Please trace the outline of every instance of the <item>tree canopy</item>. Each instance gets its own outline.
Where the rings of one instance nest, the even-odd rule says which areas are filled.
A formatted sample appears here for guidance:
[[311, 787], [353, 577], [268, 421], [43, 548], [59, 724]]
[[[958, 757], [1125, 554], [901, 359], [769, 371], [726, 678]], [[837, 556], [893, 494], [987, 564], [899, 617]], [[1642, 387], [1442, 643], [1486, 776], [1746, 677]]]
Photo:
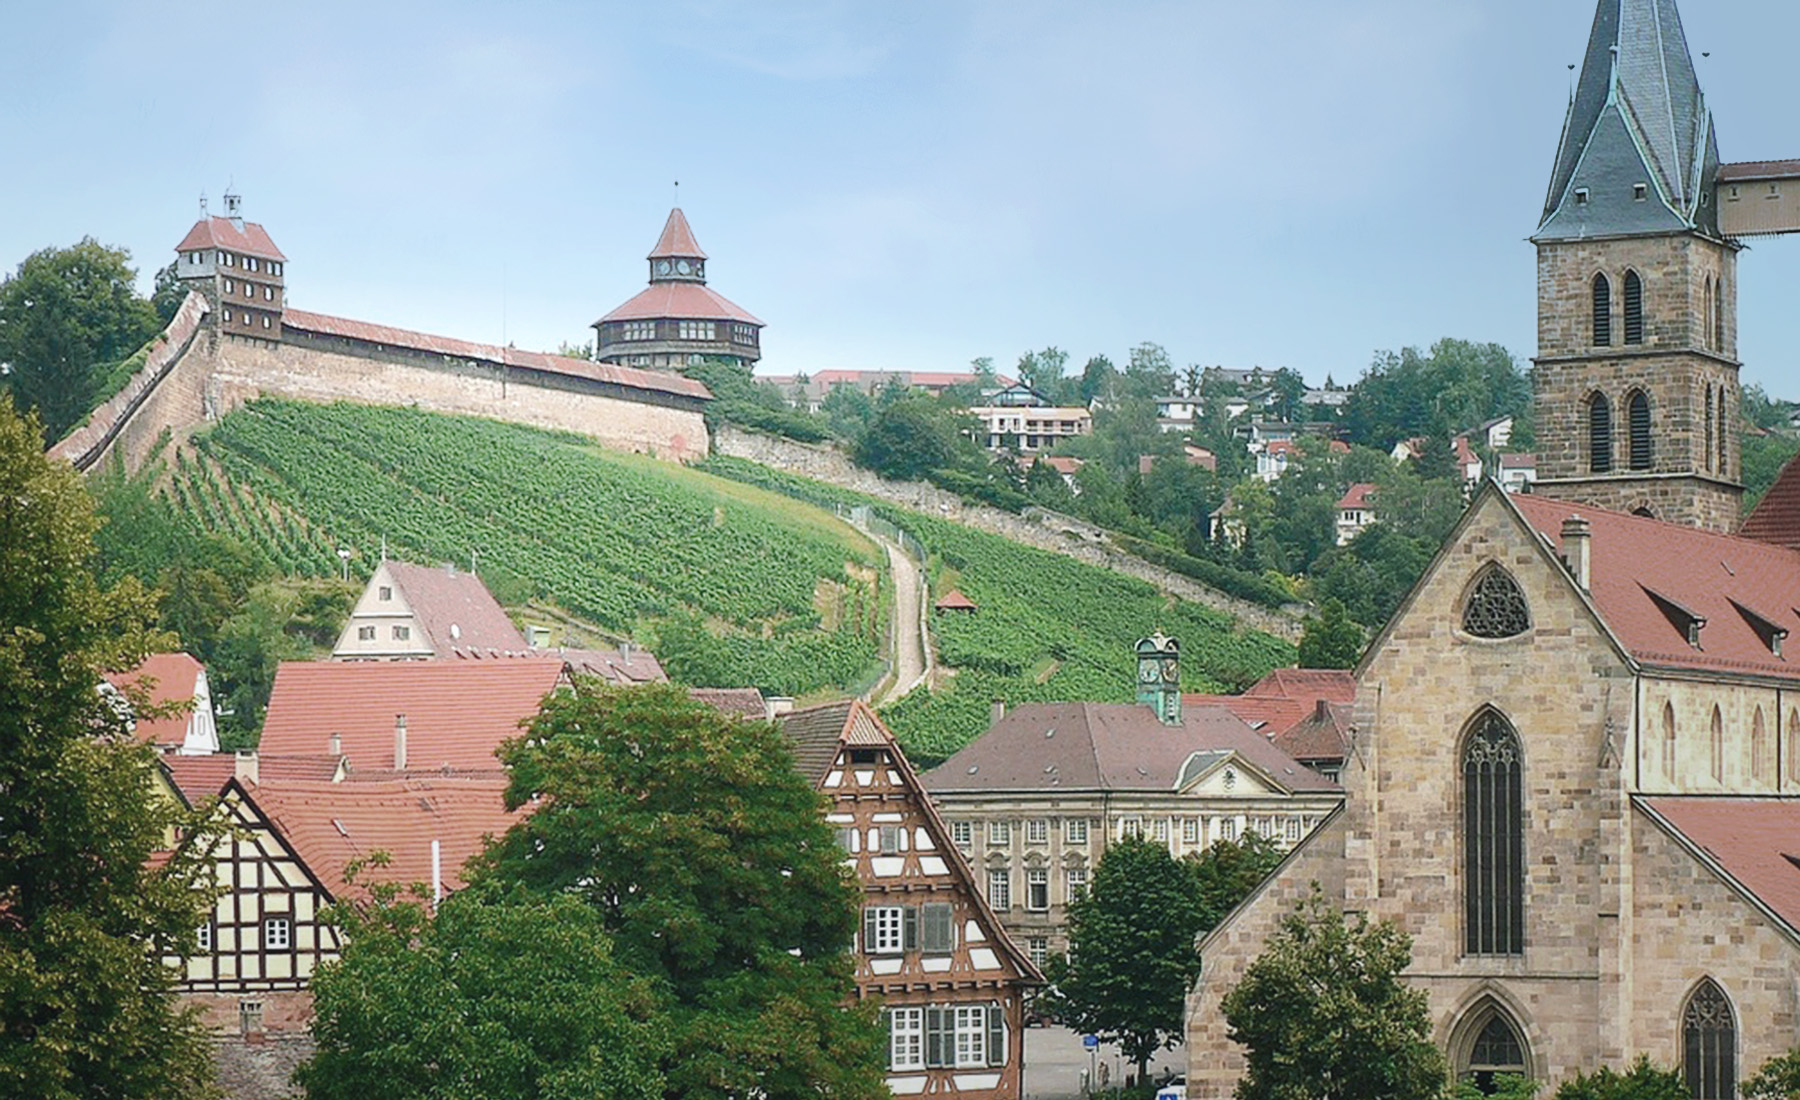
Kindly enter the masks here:
[[1563, 1082], [1554, 1093], [1553, 1100], [1690, 1100], [1691, 1093], [1679, 1072], [1653, 1065], [1646, 1056], [1640, 1056], [1629, 1071], [1621, 1074], [1610, 1067], [1602, 1067], [1591, 1073], [1579, 1073]]
[[1410, 960], [1410, 938], [1390, 923], [1347, 919], [1316, 891], [1286, 918], [1222, 1005], [1230, 1038], [1246, 1047], [1247, 1071], [1234, 1092], [1238, 1100], [1358, 1100], [1377, 1096], [1393, 1100], [1439, 1100], [1448, 1078], [1442, 1055], [1430, 1041], [1431, 1024], [1425, 992], [1407, 987], [1400, 975]]
[[109, 393], [101, 392], [111, 373], [105, 369], [130, 357], [160, 329], [155, 308], [135, 291], [129, 252], [85, 238], [70, 248], [46, 248], [27, 257], [13, 274], [0, 283], [0, 363], [7, 366], [0, 379], [21, 408], [37, 410], [48, 439], [59, 439]]
[[168, 639], [151, 631], [155, 604], [134, 579], [103, 589], [93, 571], [94, 508], [71, 468], [44, 457], [36, 418], [15, 415], [10, 397], [0, 394], [0, 1095], [57, 1100], [102, 1096], [185, 1098], [209, 1094], [210, 1048], [197, 1018], [177, 1006], [168, 956], [186, 956], [211, 898], [212, 871], [197, 854], [181, 849], [159, 870], [150, 861], [177, 828], [194, 829], [200, 822], [154, 790], [154, 751], [130, 737], [122, 717], [96, 689], [105, 670], [129, 669]]

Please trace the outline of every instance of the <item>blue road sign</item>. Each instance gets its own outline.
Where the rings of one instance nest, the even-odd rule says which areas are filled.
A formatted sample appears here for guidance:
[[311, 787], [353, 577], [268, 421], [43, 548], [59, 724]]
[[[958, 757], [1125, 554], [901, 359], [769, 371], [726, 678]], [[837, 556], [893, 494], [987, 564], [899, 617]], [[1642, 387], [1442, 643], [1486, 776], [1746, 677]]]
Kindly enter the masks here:
[[1082, 1036], [1082, 1043], [1085, 1048], [1093, 1049], [1099, 1047], [1099, 1041], [1097, 1035], [1090, 1034]]

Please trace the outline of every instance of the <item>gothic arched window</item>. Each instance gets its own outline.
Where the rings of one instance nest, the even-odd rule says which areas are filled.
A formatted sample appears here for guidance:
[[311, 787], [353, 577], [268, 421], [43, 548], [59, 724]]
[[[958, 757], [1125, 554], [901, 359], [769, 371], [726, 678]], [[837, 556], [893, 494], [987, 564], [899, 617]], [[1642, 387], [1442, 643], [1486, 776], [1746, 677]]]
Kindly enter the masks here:
[[1714, 292], [1714, 281], [1712, 276], [1708, 275], [1705, 280], [1703, 292], [1704, 302], [1704, 330], [1701, 337], [1702, 343], [1707, 347], [1716, 349], [1714, 335], [1716, 330], [1714, 308], [1715, 299]]
[[1643, 289], [1642, 278], [1634, 271], [1628, 271], [1625, 278], [1624, 289], [1624, 343], [1629, 344], [1642, 344], [1645, 340], [1645, 331]]
[[1610, 282], [1604, 273], [1595, 274], [1592, 284], [1592, 341], [1594, 346], [1612, 346], [1612, 307]]
[[1723, 277], [1713, 283], [1712, 289], [1713, 297], [1713, 347], [1717, 350], [1723, 352], [1725, 348], [1725, 325], [1724, 310]]
[[1629, 437], [1629, 467], [1633, 470], [1650, 470], [1652, 461], [1652, 425], [1649, 398], [1642, 389], [1632, 391], [1627, 398]]
[[1714, 781], [1724, 781], [1724, 739], [1721, 710], [1716, 704], [1712, 711], [1710, 729], [1710, 768]]
[[1787, 747], [1788, 777], [1790, 781], [1800, 783], [1800, 751], [1796, 751], [1795, 740], [1800, 734], [1800, 708], [1791, 709], [1787, 725], [1788, 743]]
[[1612, 468], [1612, 431], [1610, 406], [1604, 394], [1595, 392], [1588, 400], [1587, 409], [1590, 472], [1601, 473], [1610, 472]]
[[1465, 952], [1474, 955], [1517, 955], [1523, 953], [1524, 849], [1522, 762], [1519, 740], [1505, 719], [1490, 709], [1479, 714], [1465, 740], [1462, 755], [1464, 786], [1463, 824], [1465, 916]]
[[1486, 1095], [1492, 1095], [1496, 1089], [1498, 1076], [1505, 1074], [1530, 1077], [1529, 1061], [1519, 1032], [1502, 1008], [1490, 1000], [1480, 1006], [1470, 1017], [1470, 1026], [1477, 1028], [1458, 1067], [1458, 1076]]
[[1720, 386], [1718, 395], [1717, 420], [1716, 431], [1718, 455], [1716, 469], [1722, 476], [1731, 476], [1732, 472], [1729, 468], [1729, 446], [1727, 440], [1728, 424], [1726, 387]]
[[1709, 978], [1702, 981], [1689, 998], [1682, 1014], [1682, 1068], [1690, 1095], [1695, 1100], [1730, 1100], [1736, 1094], [1736, 1029], [1731, 1005], [1723, 990]]
[[1750, 755], [1751, 779], [1758, 784], [1766, 782], [1772, 777], [1769, 741], [1763, 709], [1759, 706], [1754, 713], [1752, 727]]
[[1530, 628], [1530, 615], [1523, 593], [1511, 576], [1497, 566], [1489, 566], [1471, 587], [1464, 606], [1462, 624], [1467, 633], [1482, 638], [1501, 639], [1519, 636]]
[[1662, 767], [1666, 779], [1673, 781], [1676, 767], [1676, 721], [1672, 702], [1666, 702], [1663, 714]]

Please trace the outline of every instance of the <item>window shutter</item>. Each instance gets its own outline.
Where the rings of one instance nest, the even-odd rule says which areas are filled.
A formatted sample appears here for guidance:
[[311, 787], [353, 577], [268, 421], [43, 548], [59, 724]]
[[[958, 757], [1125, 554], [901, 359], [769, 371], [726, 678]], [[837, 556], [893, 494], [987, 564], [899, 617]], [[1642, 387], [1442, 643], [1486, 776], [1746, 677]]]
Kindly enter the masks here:
[[894, 1011], [890, 1009], [884, 1009], [881, 1014], [885, 1037], [885, 1047], [887, 1054], [886, 1062], [889, 1068], [893, 1068], [894, 1062], [894, 1041], [893, 1037], [894, 1025]]
[[1004, 1066], [1006, 1062], [1006, 1051], [1004, 1015], [1002, 1007], [995, 1003], [987, 1008], [988, 1018], [987, 1061], [989, 1066]]
[[903, 909], [903, 933], [902, 946], [904, 951], [913, 951], [918, 949], [919, 931], [919, 916], [918, 907], [908, 906]]
[[928, 1068], [938, 1068], [946, 1065], [945, 1052], [945, 1020], [948, 1010], [937, 1006], [930, 1006], [925, 1009], [926, 1023], [926, 1064]]
[[948, 954], [954, 950], [953, 920], [953, 907], [950, 903], [932, 902], [922, 905], [921, 947], [924, 952], [932, 954]]
[[874, 953], [877, 942], [877, 925], [876, 912], [874, 908], [865, 908], [863, 912], [863, 940], [862, 949], [864, 953]]

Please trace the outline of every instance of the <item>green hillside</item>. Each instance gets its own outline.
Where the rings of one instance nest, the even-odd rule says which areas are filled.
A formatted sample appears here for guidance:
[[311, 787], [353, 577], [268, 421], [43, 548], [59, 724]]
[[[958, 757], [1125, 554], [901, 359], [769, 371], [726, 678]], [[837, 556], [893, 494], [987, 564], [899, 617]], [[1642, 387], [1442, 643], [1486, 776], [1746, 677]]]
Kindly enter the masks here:
[[610, 631], [656, 644], [672, 675], [694, 684], [757, 686], [768, 692], [797, 695], [858, 685], [875, 676], [884, 621], [880, 558], [873, 544], [823, 511], [780, 495], [676, 465], [600, 449], [582, 437], [487, 420], [340, 403], [321, 405], [264, 399], [240, 408], [196, 440], [199, 460], [179, 459], [169, 489], [173, 503], [196, 524], [257, 546], [285, 573], [333, 575], [342, 567], [337, 549], [352, 549], [351, 571], [367, 576], [384, 545], [391, 558], [475, 564], [505, 602], [549, 601]]
[[1232, 617], [1197, 604], [1169, 598], [1148, 583], [842, 489], [732, 458], [714, 457], [704, 468], [821, 504], [864, 505], [917, 538], [929, 554], [934, 598], [956, 587], [980, 606], [973, 615], [939, 615], [932, 620], [940, 661], [956, 672], [937, 692], [916, 691], [882, 712], [910, 752], [925, 761], [942, 759], [987, 727], [991, 702], [1002, 698], [1010, 703], [1070, 700], [1129, 701], [1135, 693], [1133, 643], [1159, 628], [1183, 643], [1183, 689], [1200, 693], [1237, 689], [1296, 659], [1294, 646], [1267, 633], [1240, 629]]

